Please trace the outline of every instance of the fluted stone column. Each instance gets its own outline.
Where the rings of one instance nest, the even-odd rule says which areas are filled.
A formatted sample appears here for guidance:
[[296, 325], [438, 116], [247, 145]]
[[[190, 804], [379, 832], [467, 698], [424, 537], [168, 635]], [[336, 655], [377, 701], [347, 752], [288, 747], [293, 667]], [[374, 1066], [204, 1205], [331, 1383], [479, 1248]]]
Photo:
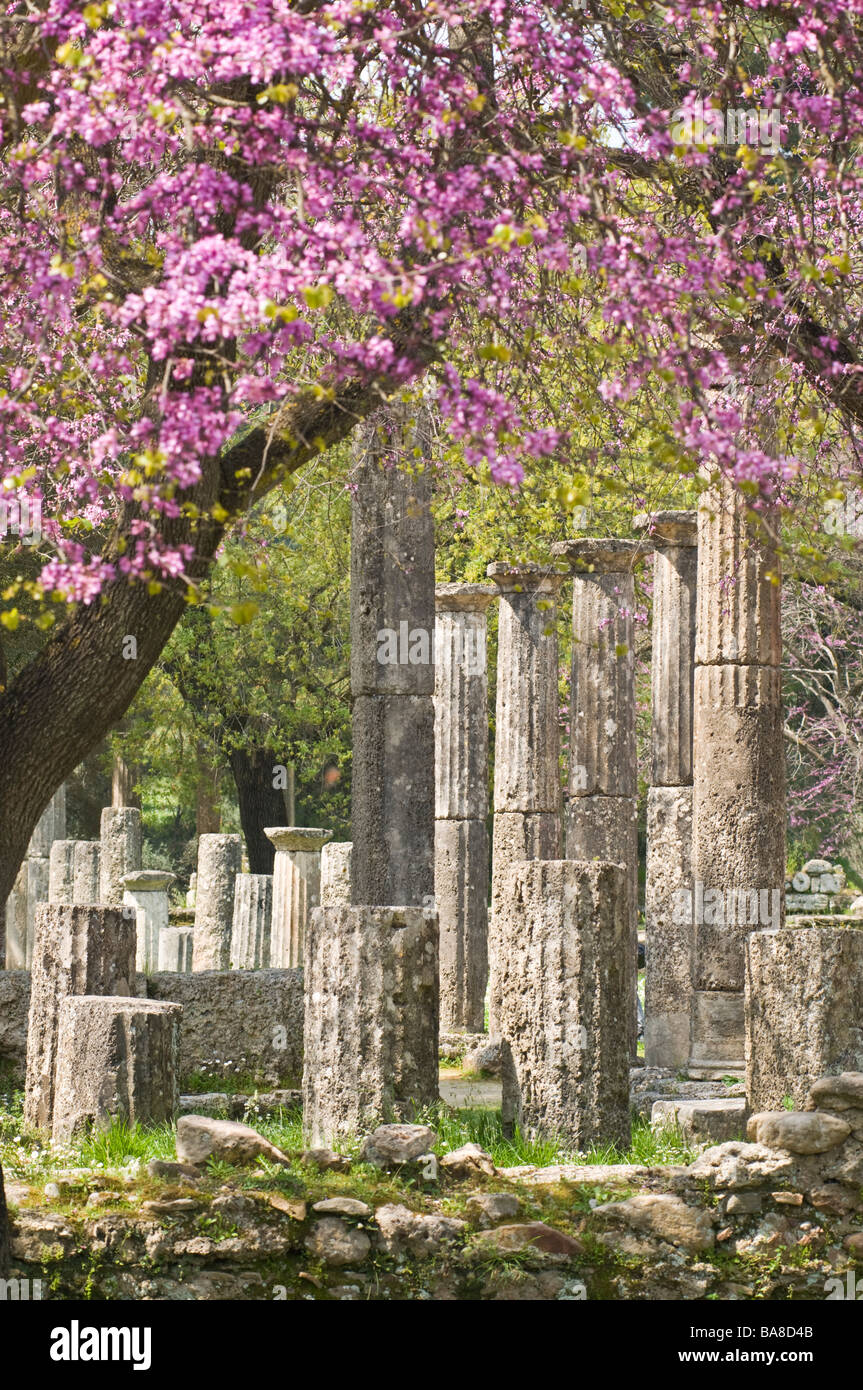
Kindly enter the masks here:
[[321, 858], [320, 906], [329, 906], [340, 904], [351, 905], [351, 868], [352, 842], [331, 842], [323, 846]]
[[332, 831], [305, 827], [273, 827], [264, 831], [275, 847], [272, 898], [272, 919], [270, 943], [270, 964], [272, 968], [293, 968], [303, 965], [304, 939], [310, 912], [320, 904], [321, 880], [321, 850], [332, 837]]
[[242, 873], [236, 877], [231, 952], [231, 965], [233, 969], [265, 969], [270, 967], [273, 891], [273, 876]]
[[330, 1145], [340, 1136], [365, 1134], [383, 1122], [413, 1119], [414, 1108], [436, 1103], [438, 1096], [438, 928], [433, 908], [338, 906], [320, 907], [311, 914], [306, 940], [304, 1038], [303, 1121], [305, 1141], [313, 1146]]
[[395, 405], [376, 413], [359, 436], [352, 515], [351, 562], [351, 685], [353, 697], [352, 836], [352, 896], [355, 904], [421, 905], [433, 901], [434, 885], [434, 530], [431, 508], [432, 482], [426, 409]]
[[562, 576], [538, 564], [495, 562], [486, 571], [500, 590], [494, 763], [491, 910], [489, 937], [489, 1032], [498, 1033], [500, 990], [498, 963], [498, 923], [506, 874], [510, 865], [521, 860], [559, 858], [562, 850], [558, 671], [557, 598]]
[[195, 917], [193, 969], [197, 971], [212, 970], [225, 970], [229, 968], [233, 916], [235, 879], [241, 868], [241, 839], [239, 835], [204, 833], [199, 836]]
[[636, 705], [634, 631], [635, 596], [634, 565], [651, 549], [648, 543], [608, 538], [585, 538], [553, 545], [553, 552], [569, 563], [573, 576], [572, 617], [572, 676], [570, 698], [570, 741], [568, 795], [565, 816], [565, 852], [568, 860], [621, 862], [627, 868], [629, 930], [625, 958], [625, 975], [630, 1003], [626, 1016], [631, 1055], [635, 1057], [637, 1042], [638, 873]]
[[692, 736], [697, 570], [697, 512], [676, 511], [636, 519], [636, 528], [648, 530], [654, 547], [651, 684], [652, 722], [651, 784], [647, 807], [647, 854], [645, 896], [646, 967], [645, 972], [645, 1064], [650, 1066], [685, 1070], [689, 1062], [692, 994], [693, 923], [679, 911], [680, 892], [690, 888], [692, 871]]
[[159, 870], [139, 870], [122, 877], [123, 903], [134, 915], [137, 933], [136, 969], [142, 973], [149, 973], [159, 969], [160, 932], [169, 925], [169, 908], [168, 889], [175, 879], [175, 874]]
[[440, 926], [440, 1021], [443, 1031], [483, 1032], [485, 1024], [485, 999], [488, 976], [488, 739], [487, 608], [498, 597], [495, 587], [452, 583], [436, 586], [435, 799], [435, 896]]
[[59, 839], [52, 844], [49, 857], [49, 883], [48, 902], [69, 905], [74, 902], [75, 854], [77, 840]]
[[808, 1093], [819, 1077], [863, 1070], [863, 929], [815, 926], [754, 931], [746, 940], [745, 1020], [746, 1028], [746, 1092], [749, 1111], [780, 1110], [790, 1095], [797, 1110], [805, 1110]]
[[560, 1137], [577, 1150], [610, 1143], [627, 1150], [630, 1142], [629, 1087], [629, 1042], [625, 1025], [631, 1002], [625, 962], [629, 933], [627, 872], [622, 865], [558, 860], [516, 864], [509, 868], [501, 913], [500, 964], [501, 991], [500, 1020], [504, 1046], [502, 1122], [509, 1133], [516, 1124], [528, 1136]]
[[[699, 510], [697, 606], [693, 736], [693, 914], [695, 926], [694, 995], [690, 1073], [707, 1077], [742, 1071], [744, 1060], [744, 978], [745, 936], [757, 928], [783, 926], [785, 861], [785, 791], [782, 699], [779, 561], [774, 548], [747, 518], [743, 500], [727, 483], [703, 494]], [[752, 891], [758, 894], [757, 922], [750, 922], [748, 908]]]
[[101, 811], [100, 826], [101, 854], [100, 859], [100, 902], [113, 903], [122, 901], [124, 875], [140, 870], [142, 866], [142, 820], [141, 811], [132, 807], [106, 807]]
[[100, 891], [100, 841], [77, 841], [75, 845], [74, 856], [73, 902], [81, 904], [96, 903], [101, 902]]
[[172, 925], [160, 928], [158, 950], [158, 963], [157, 967], [159, 972], [175, 972], [184, 973], [191, 972], [193, 967], [193, 927], [189, 925]]
[[57, 790], [37, 823], [28, 846], [27, 855], [6, 908], [7, 922], [7, 968], [29, 968], [32, 961], [35, 930], [35, 915], [38, 904], [49, 900], [50, 858], [51, 847], [56, 839], [64, 839], [66, 831], [66, 791], [64, 783]]
[[25, 1106], [25, 1123], [50, 1130], [53, 1116], [57, 1034], [61, 1001], [69, 995], [132, 995], [134, 988], [136, 925], [119, 907], [41, 904], [36, 915], [36, 931], [27, 1037], [27, 1072]]

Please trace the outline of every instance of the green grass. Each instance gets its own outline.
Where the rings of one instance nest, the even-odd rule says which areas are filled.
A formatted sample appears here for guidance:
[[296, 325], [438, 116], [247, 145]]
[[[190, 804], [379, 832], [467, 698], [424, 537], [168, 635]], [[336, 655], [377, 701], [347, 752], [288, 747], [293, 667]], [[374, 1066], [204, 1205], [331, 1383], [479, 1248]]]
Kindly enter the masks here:
[[[633, 1163], [647, 1166], [690, 1163], [696, 1155], [675, 1125], [654, 1130], [647, 1119], [633, 1115], [631, 1143], [626, 1150], [604, 1145], [580, 1154], [554, 1137], [529, 1138], [516, 1129], [512, 1137], [504, 1136], [500, 1110], [482, 1108], [454, 1110], [441, 1104], [415, 1112], [415, 1122], [430, 1124], [438, 1137], [436, 1152], [441, 1156], [473, 1141], [490, 1154], [499, 1168], [527, 1165], [543, 1166], [575, 1162], [588, 1165]], [[123, 1121], [82, 1138], [62, 1150], [52, 1150], [45, 1137], [26, 1130], [21, 1113], [21, 1093], [17, 1093], [13, 1106], [0, 1110], [0, 1159], [7, 1176], [33, 1181], [46, 1180], [59, 1168], [124, 1168], [136, 1161], [142, 1168], [151, 1158], [172, 1159], [175, 1155], [173, 1126], [129, 1127]], [[287, 1154], [299, 1154], [303, 1147], [301, 1110], [281, 1110], [276, 1116], [257, 1118], [253, 1101], [245, 1118], [265, 1137]], [[356, 1161], [362, 1140], [356, 1137], [338, 1146]]]

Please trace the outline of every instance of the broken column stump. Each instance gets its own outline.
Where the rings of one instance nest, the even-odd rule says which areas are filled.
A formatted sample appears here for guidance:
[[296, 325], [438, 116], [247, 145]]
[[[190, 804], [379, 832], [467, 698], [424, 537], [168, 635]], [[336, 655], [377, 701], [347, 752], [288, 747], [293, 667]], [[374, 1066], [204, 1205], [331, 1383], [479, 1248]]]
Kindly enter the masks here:
[[130, 997], [70, 996], [62, 1001], [58, 1028], [52, 1142], [58, 1145], [95, 1129], [108, 1128], [113, 1121], [123, 1121], [128, 1125], [172, 1122], [178, 1106], [179, 1033], [182, 1005]]
[[617, 864], [558, 860], [526, 862], [512, 866], [507, 876], [501, 918], [500, 1017], [504, 1048], [502, 1116], [506, 1131], [517, 1125], [528, 1136], [556, 1137], [578, 1150], [610, 1143], [627, 1150], [630, 1143], [629, 1078], [630, 1042], [625, 1023], [631, 1003], [625, 953], [629, 941], [628, 888], [625, 868]]
[[307, 933], [304, 973], [305, 1012], [304, 1033], [303, 1117], [305, 1142], [313, 1147], [331, 1145], [340, 1135], [368, 1133], [380, 1123], [413, 1118], [413, 1107], [433, 1104], [438, 1098], [438, 928], [436, 912], [413, 907], [330, 906], [313, 910]]
[[28, 1026], [26, 1091], [24, 1115], [26, 1124], [50, 1131], [53, 1119], [55, 1062], [60, 1003], [70, 995], [130, 995], [135, 983], [136, 926], [134, 918], [118, 907], [40, 904], [36, 914], [36, 933]]

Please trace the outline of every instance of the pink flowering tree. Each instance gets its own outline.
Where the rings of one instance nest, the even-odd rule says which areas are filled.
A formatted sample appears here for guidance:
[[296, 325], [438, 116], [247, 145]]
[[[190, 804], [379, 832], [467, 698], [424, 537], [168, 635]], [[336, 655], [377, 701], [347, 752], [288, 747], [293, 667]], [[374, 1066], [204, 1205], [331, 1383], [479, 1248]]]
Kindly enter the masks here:
[[[863, 413], [859, 358], [863, 0], [718, 0], [638, 6], [589, 0], [295, 0], [13, 0], [0, 16], [0, 439], [4, 516], [25, 531], [1, 616], [11, 647], [0, 700], [0, 903], [6, 898], [35, 821], [56, 787], [123, 713], [209, 569], [227, 528], [287, 475], [339, 441], [396, 390], [429, 390], [468, 467], [486, 463], [499, 483], [515, 487], [537, 457], [580, 458], [571, 418], [592, 421], [614, 439], [637, 436], [670, 474], [723, 470], [758, 502], [776, 497], [811, 462], [814, 439], [825, 478], [840, 455], [847, 468]], [[30, 621], [41, 638], [25, 661], [14, 641]], [[550, 406], [550, 379], [567, 384], [567, 410]], [[754, 401], [772, 433], [743, 428]]]

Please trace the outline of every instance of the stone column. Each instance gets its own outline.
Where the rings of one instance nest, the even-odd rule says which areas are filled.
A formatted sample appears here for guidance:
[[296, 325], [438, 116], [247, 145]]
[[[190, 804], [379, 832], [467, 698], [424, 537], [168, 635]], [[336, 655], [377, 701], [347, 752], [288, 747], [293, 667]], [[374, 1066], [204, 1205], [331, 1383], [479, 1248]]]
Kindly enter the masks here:
[[561, 860], [515, 864], [508, 871], [500, 921], [501, 1032], [505, 1040], [502, 1114], [506, 1133], [516, 1125], [528, 1136], [560, 1137], [577, 1150], [610, 1143], [627, 1150], [630, 1142], [629, 1085], [630, 1052], [626, 1026], [631, 1000], [625, 966], [630, 931], [627, 874], [622, 865]]
[[428, 412], [421, 406], [411, 421], [408, 406], [395, 405], [378, 412], [360, 432], [352, 514], [351, 565], [351, 685], [353, 697], [352, 836], [352, 896], [355, 904], [422, 905], [434, 899], [434, 529], [431, 507], [432, 478], [428, 463]]
[[100, 868], [100, 901], [107, 903], [121, 902], [123, 891], [122, 880], [125, 874], [137, 872], [142, 866], [142, 819], [140, 810], [132, 807], [106, 807], [101, 811], [100, 828], [101, 845]]
[[808, 1091], [822, 1075], [863, 1071], [863, 929], [822, 927], [754, 931], [746, 940], [745, 1016], [747, 1105], [752, 1112], [781, 1110], [787, 1097], [791, 1097], [797, 1110], [805, 1109]]
[[233, 916], [235, 878], [241, 869], [241, 837], [236, 834], [205, 834], [199, 836], [195, 917], [193, 970], [228, 970], [230, 963], [230, 951]]
[[169, 972], [184, 973], [191, 972], [193, 967], [193, 927], [189, 925], [173, 925], [160, 928], [157, 967], [159, 972]]
[[73, 901], [83, 905], [100, 902], [100, 841], [95, 841], [75, 841], [74, 860]]
[[55, 840], [66, 838], [66, 791], [64, 783], [55, 793], [39, 820], [32, 834], [23, 868], [23, 875], [19, 872], [20, 897], [12, 906], [11, 914], [7, 906], [7, 916], [11, 917], [11, 943], [7, 948], [7, 957], [15, 963], [11, 968], [29, 968], [32, 960], [35, 929], [35, 916], [37, 904], [48, 901], [50, 869], [49, 861], [51, 848]]
[[651, 682], [652, 729], [651, 787], [648, 794], [645, 905], [646, 966], [645, 973], [645, 1065], [685, 1071], [689, 1061], [692, 1002], [692, 959], [695, 929], [687, 914], [680, 912], [681, 892], [689, 891], [692, 869], [692, 735], [697, 569], [697, 512], [675, 511], [636, 518], [636, 528], [648, 530], [654, 547]]
[[49, 858], [51, 846], [56, 839], [66, 839], [66, 789], [64, 784], [57, 789], [39, 820], [32, 834], [27, 853], [29, 858]]
[[624, 966], [630, 1003], [627, 1013], [627, 1029], [632, 1057], [637, 1051], [638, 863], [637, 808], [637, 771], [634, 624], [635, 600], [634, 565], [652, 547], [643, 542], [605, 538], [585, 538], [553, 545], [553, 552], [568, 562], [573, 574], [569, 776], [565, 823], [565, 850], [568, 860], [621, 862], [627, 868], [629, 933]]
[[158, 870], [141, 870], [122, 876], [123, 904], [134, 912], [137, 934], [136, 969], [142, 973], [150, 973], [158, 969], [159, 946], [161, 930], [169, 926], [169, 909], [168, 888], [175, 878], [174, 874]]
[[61, 1002], [58, 1031], [52, 1143], [64, 1144], [95, 1129], [106, 1128], [113, 1121], [123, 1120], [128, 1126], [169, 1123], [173, 1120], [179, 1103], [178, 1073], [181, 1005], [131, 997], [69, 996]]
[[351, 905], [351, 868], [352, 842], [330, 842], [323, 847], [321, 861], [320, 906], [330, 906], [338, 904]]
[[135, 982], [135, 921], [118, 907], [52, 905], [42, 904], [36, 913], [36, 931], [27, 1039], [27, 1074], [25, 1104], [25, 1123], [49, 1130], [53, 1119], [56, 1045], [61, 1000], [70, 995], [132, 995]]
[[[693, 916], [695, 925], [694, 992], [690, 1073], [706, 1078], [741, 1072], [744, 1062], [744, 937], [757, 926], [782, 927], [785, 868], [785, 790], [783, 719], [781, 693], [781, 644], [779, 562], [774, 547], [746, 516], [745, 503], [728, 483], [704, 493], [699, 508], [697, 606], [693, 733]], [[758, 921], [750, 922], [746, 906], [753, 890], [759, 895]], [[766, 525], [777, 524], [768, 513]]]
[[341, 1136], [366, 1134], [382, 1122], [413, 1119], [414, 1107], [432, 1104], [438, 1100], [438, 928], [435, 911], [417, 908], [340, 906], [322, 907], [312, 912], [306, 939], [303, 1104], [304, 1138], [312, 1146], [330, 1145]]
[[443, 1030], [483, 1033], [485, 1025], [485, 999], [488, 976], [488, 736], [487, 609], [497, 596], [495, 587], [453, 583], [436, 587], [435, 698], [435, 897], [440, 927], [440, 1023]]
[[272, 968], [294, 968], [303, 965], [304, 938], [310, 912], [320, 904], [321, 878], [321, 850], [332, 837], [332, 831], [315, 828], [293, 827], [273, 827], [264, 831], [275, 847], [272, 895], [272, 921], [270, 943], [270, 964]]
[[27, 959], [28, 937], [28, 862], [25, 858], [21, 865], [13, 889], [6, 902], [6, 938], [5, 965], [7, 970], [25, 969], [30, 965]]
[[534, 563], [515, 565], [502, 562], [489, 565], [487, 572], [500, 591], [498, 638], [493, 804], [494, 808], [489, 963], [490, 972], [489, 1031], [497, 1034], [500, 998], [497, 959], [498, 919], [506, 873], [511, 863], [533, 859], [560, 858], [562, 799], [560, 772], [557, 612], [557, 595], [563, 576]]
[[75, 861], [76, 840], [61, 839], [54, 841], [51, 847], [49, 859], [49, 884], [48, 901], [51, 903], [71, 905], [74, 901]]
[[270, 967], [273, 890], [273, 876], [241, 873], [236, 878], [231, 950], [231, 965], [233, 969], [265, 969]]

